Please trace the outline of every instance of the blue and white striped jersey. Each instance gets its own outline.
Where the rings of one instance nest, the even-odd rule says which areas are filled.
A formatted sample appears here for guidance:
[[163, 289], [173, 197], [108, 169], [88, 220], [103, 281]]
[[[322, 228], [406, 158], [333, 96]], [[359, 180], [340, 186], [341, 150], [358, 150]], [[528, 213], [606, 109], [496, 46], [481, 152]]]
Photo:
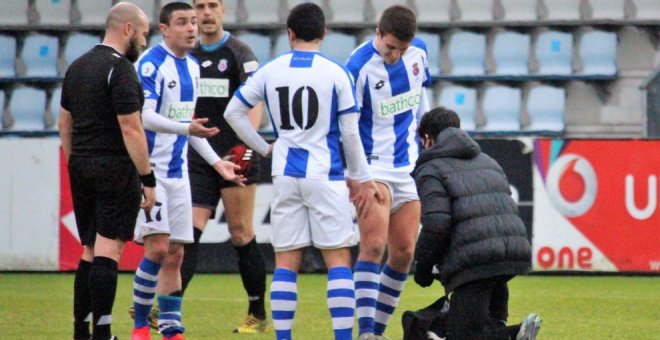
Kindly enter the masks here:
[[[428, 59], [425, 45], [421, 39], [415, 37], [410, 46], [396, 64], [386, 64], [376, 48], [373, 40], [364, 43], [354, 50], [346, 64], [355, 79], [357, 99], [360, 105], [361, 115], [359, 123], [361, 139], [375, 178], [396, 181], [402, 180], [401, 174], [408, 174], [413, 170], [419, 151], [416, 135], [417, 124], [422, 115], [430, 109], [424, 93], [424, 87], [431, 86], [431, 79], [428, 69]], [[387, 178], [383, 178], [383, 172]]]
[[[144, 90], [145, 103], [142, 111], [151, 110], [171, 120], [189, 124], [193, 117], [197, 95], [200, 72], [198, 63], [192, 56], [188, 55], [183, 58], [179, 58], [162, 42], [145, 52], [137, 62], [137, 71]], [[187, 176], [187, 158], [188, 136], [176, 134], [158, 133], [146, 129], [146, 132], [150, 159], [156, 175], [168, 178], [181, 178]]]
[[339, 115], [358, 112], [353, 82], [350, 75], [345, 67], [320, 53], [294, 50], [275, 59], [258, 70], [234, 95], [246, 105], [251, 107], [263, 100], [270, 115], [277, 138], [272, 155], [272, 176], [281, 175], [302, 178], [330, 180], [343, 180], [344, 176], [340, 150]]

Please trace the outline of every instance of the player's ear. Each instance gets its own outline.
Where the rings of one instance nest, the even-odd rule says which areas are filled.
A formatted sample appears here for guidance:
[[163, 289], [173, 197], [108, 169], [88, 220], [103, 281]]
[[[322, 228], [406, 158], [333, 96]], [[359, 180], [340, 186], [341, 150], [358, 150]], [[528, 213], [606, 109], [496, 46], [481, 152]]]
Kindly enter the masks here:
[[289, 41], [292, 42], [296, 40], [296, 37], [295, 32], [291, 31], [293, 30], [289, 28], [286, 30], [288, 31]]

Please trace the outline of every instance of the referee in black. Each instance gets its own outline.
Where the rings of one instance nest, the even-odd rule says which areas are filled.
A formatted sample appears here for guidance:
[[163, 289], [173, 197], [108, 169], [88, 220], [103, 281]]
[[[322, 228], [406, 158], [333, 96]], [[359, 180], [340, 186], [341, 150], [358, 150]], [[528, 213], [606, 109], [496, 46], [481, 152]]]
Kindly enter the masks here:
[[93, 340], [117, 339], [111, 335], [111, 314], [116, 292], [119, 257], [126, 241], [131, 240], [139, 208], [149, 211], [155, 203], [155, 178], [149, 162], [146, 139], [140, 116], [144, 97], [133, 63], [146, 46], [149, 27], [148, 19], [141, 9], [132, 4], [123, 2], [112, 7], [108, 13], [104, 40], [70, 65], [64, 80], [60, 107], [59, 130], [63, 150], [68, 163], [75, 218], [83, 250], [74, 282], [74, 339], [90, 339], [89, 316], [93, 315]]

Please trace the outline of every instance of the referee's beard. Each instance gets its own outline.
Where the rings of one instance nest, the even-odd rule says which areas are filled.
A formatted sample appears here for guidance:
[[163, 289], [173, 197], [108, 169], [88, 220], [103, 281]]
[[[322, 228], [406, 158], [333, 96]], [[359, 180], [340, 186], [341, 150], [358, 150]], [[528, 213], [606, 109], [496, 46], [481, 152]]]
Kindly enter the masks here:
[[127, 50], [125, 56], [131, 63], [135, 63], [137, 61], [142, 50], [141, 46], [139, 46], [139, 41], [138, 43], [137, 35], [133, 35], [129, 41], [129, 45]]

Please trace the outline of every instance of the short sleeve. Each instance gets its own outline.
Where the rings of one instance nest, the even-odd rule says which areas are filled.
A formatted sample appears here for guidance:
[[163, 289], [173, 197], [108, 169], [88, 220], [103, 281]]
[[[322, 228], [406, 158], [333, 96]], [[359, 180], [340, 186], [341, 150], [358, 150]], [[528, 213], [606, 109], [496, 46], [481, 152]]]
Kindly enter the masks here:
[[108, 81], [112, 94], [112, 101], [114, 106], [114, 110], [117, 115], [126, 115], [141, 111], [143, 98], [142, 93], [136, 72], [132, 65], [128, 60], [121, 57], [113, 66], [108, 77]]
[[158, 68], [150, 59], [145, 58], [140, 60], [137, 69], [138, 74], [141, 85], [144, 92], [145, 99], [149, 99], [158, 100], [160, 97], [161, 90], [157, 80], [159, 72], [158, 73]]

